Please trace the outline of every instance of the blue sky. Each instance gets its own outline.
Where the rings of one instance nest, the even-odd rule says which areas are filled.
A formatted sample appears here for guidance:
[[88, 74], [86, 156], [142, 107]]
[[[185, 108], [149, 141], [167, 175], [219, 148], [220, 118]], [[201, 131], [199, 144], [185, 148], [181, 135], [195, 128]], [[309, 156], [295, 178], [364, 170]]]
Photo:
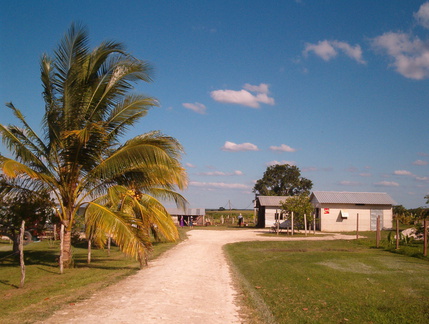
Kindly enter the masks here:
[[[224, 207], [251, 208], [254, 197], [252, 191], [255, 181], [261, 178], [268, 165], [276, 163], [290, 163], [300, 167], [303, 176], [313, 181], [313, 190], [375, 192], [387, 192], [400, 204], [410, 208], [425, 205], [424, 196], [429, 193], [429, 2], [409, 0], [353, 0], [177, 1], [0, 1], [0, 103], [11, 102], [21, 109], [35, 127], [39, 126], [43, 111], [39, 63], [42, 54], [52, 52], [73, 21], [87, 25], [94, 47], [105, 39], [123, 42], [134, 56], [149, 61], [154, 67], [154, 83], [136, 85], [135, 91], [155, 96], [161, 102], [130, 132], [129, 137], [155, 129], [177, 138], [187, 150], [182, 160], [189, 174], [189, 188], [183, 193], [193, 207], [215, 208]], [[9, 111], [3, 107], [0, 120], [4, 124], [15, 123]]]

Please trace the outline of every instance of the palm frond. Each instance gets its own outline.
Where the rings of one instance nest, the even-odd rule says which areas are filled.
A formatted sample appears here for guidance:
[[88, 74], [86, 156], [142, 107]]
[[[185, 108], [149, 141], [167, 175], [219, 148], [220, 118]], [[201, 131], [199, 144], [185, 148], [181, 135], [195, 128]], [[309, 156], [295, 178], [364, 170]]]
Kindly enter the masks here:
[[124, 253], [136, 259], [137, 259], [142, 255], [146, 255], [147, 251], [151, 248], [151, 244], [148, 234], [139, 229], [143, 227], [139, 220], [132, 216], [118, 211], [114, 211], [111, 209], [102, 205], [97, 204], [94, 202], [90, 202], [85, 214], [86, 224], [90, 230], [97, 228], [105, 233], [109, 233]]

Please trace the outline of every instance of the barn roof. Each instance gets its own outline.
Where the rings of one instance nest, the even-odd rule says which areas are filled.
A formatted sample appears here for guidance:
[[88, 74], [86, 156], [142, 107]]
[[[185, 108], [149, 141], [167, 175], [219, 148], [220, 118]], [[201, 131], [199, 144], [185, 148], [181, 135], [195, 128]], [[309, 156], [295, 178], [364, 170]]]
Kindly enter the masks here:
[[186, 216], [198, 216], [205, 215], [205, 208], [188, 208], [185, 210], [178, 208], [167, 208], [167, 211], [170, 215], [175, 216], [179, 215]]
[[394, 205], [398, 204], [386, 193], [376, 192], [343, 192], [321, 191], [316, 191], [311, 194], [311, 200], [316, 199], [318, 203], [323, 204], [323, 203], [344, 204], [361, 204], [384, 205]]
[[279, 202], [284, 201], [290, 197], [291, 196], [258, 196], [257, 198], [259, 201], [260, 206], [269, 206], [278, 207], [282, 204]]

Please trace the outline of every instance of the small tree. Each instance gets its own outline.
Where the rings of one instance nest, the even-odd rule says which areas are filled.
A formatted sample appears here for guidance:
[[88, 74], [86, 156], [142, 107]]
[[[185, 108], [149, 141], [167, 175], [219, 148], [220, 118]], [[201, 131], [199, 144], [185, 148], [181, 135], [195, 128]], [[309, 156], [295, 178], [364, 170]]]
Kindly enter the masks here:
[[31, 229], [33, 234], [39, 234], [44, 228], [47, 222], [53, 220], [54, 216], [53, 203], [48, 192], [42, 191], [36, 193], [28, 190], [23, 190], [18, 188], [19, 184], [12, 180], [8, 182], [4, 177], [0, 177], [0, 196], [1, 200], [0, 213], [0, 222], [2, 234], [9, 237], [13, 242], [13, 249], [14, 253], [18, 253], [19, 249], [19, 242], [20, 228], [23, 221], [25, 221], [27, 229]]
[[407, 210], [404, 206], [400, 205], [398, 205], [393, 207], [393, 213], [395, 221], [397, 218], [401, 224], [410, 224], [412, 219], [412, 216], [409, 210]]
[[257, 181], [253, 189], [253, 192], [259, 195], [270, 196], [295, 196], [304, 193], [309, 194], [313, 184], [311, 180], [301, 177], [301, 173], [299, 167], [287, 164], [282, 165], [275, 165], [267, 167], [267, 169], [264, 173], [262, 178]]
[[313, 222], [313, 214], [314, 208], [311, 202], [309, 197], [306, 193], [302, 193], [302, 194], [295, 196], [289, 198], [281, 202], [281, 206], [282, 210], [288, 213], [294, 212], [294, 221], [300, 225], [304, 225], [304, 215], [306, 215], [306, 222]]

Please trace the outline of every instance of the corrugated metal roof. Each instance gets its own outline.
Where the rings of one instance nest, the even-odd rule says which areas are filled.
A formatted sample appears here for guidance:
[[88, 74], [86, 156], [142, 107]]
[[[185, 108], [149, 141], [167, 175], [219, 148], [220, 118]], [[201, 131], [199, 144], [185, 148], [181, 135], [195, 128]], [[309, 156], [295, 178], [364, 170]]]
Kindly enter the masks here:
[[280, 207], [281, 203], [279, 202], [284, 201], [290, 197], [291, 196], [258, 196], [259, 202], [261, 206], [269, 206]]
[[167, 208], [168, 213], [171, 215], [183, 215], [196, 216], [205, 215], [205, 208], [189, 208], [184, 211], [183, 209], [175, 208]]
[[386, 193], [374, 192], [339, 192], [317, 191], [312, 193], [311, 199], [315, 198], [319, 203], [327, 203], [350, 204], [361, 204], [384, 205], [394, 205], [398, 204]]

